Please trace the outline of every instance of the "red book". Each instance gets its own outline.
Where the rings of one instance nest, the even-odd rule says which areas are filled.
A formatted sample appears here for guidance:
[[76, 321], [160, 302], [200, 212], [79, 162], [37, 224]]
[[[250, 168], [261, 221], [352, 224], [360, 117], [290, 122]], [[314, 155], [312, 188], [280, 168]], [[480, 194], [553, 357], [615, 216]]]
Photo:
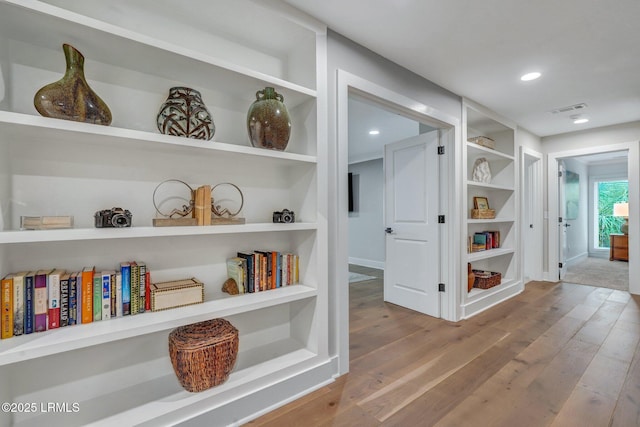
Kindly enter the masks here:
[[35, 332], [42, 332], [47, 330], [48, 296], [47, 288], [48, 284], [48, 275], [53, 270], [40, 270], [36, 272], [34, 283], [35, 281], [34, 290], [34, 303], [35, 325]]
[[147, 268], [146, 274], [145, 287], [145, 310], [147, 311], [151, 311], [151, 285], [150, 272]]

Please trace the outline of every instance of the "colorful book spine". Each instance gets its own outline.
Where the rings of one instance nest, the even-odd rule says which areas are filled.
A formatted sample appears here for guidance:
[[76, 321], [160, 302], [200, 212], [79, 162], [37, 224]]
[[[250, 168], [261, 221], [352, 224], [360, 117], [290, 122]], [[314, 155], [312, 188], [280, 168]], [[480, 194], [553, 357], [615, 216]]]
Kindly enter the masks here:
[[16, 336], [24, 335], [25, 299], [25, 286], [24, 279], [27, 272], [21, 272], [15, 274], [13, 278], [13, 312], [14, 310], [13, 318], [14, 326], [13, 335]]
[[5, 339], [13, 336], [14, 325], [13, 300], [13, 275], [11, 274], [4, 277], [1, 282], [0, 289], [1, 294], [0, 303], [2, 312], [0, 322], [1, 327], [0, 338]]
[[82, 324], [93, 322], [94, 315], [93, 310], [93, 305], [94, 279], [95, 267], [85, 267], [81, 274], [82, 301], [81, 320]]
[[35, 272], [31, 271], [25, 275], [25, 317], [24, 321], [25, 323], [24, 327], [25, 331], [24, 334], [30, 334], [34, 332], [35, 328], [34, 298], [35, 292]]
[[141, 313], [145, 312], [146, 308], [146, 274], [147, 268], [145, 262], [138, 262], [139, 276], [139, 291], [140, 295], [139, 312]]
[[282, 287], [282, 254], [278, 253], [276, 253], [276, 288], [278, 288]]
[[120, 267], [121, 269], [122, 293], [122, 297], [123, 315], [130, 315], [131, 313], [130, 308], [131, 310], [131, 287], [130, 276], [131, 268], [130, 263], [126, 262], [122, 262]]
[[92, 295], [93, 301], [93, 320], [94, 322], [102, 320], [102, 276], [99, 272], [94, 274], [93, 279], [93, 291]]
[[70, 273], [69, 282], [69, 314], [68, 325], [70, 326], [78, 324], [78, 305], [77, 282], [77, 273]]
[[130, 274], [130, 284], [131, 294], [130, 298], [131, 308], [131, 315], [135, 315], [139, 313], [140, 296], [139, 279], [139, 269], [138, 264], [134, 261], [130, 262], [131, 267]]
[[116, 317], [116, 306], [117, 302], [116, 287], [116, 271], [114, 270], [110, 270], [110, 288], [111, 298], [110, 305], [111, 313], [111, 317]]
[[123, 285], [122, 278], [123, 276], [121, 271], [117, 271], [116, 274], [116, 317], [123, 317]]
[[34, 288], [34, 304], [35, 326], [35, 332], [42, 332], [47, 330], [47, 318], [48, 306], [47, 299], [48, 295], [47, 290], [47, 285], [48, 275], [52, 270], [40, 270], [36, 272]]
[[60, 278], [60, 327], [64, 327], [68, 326], [69, 322], [69, 285], [70, 273], [64, 273]]
[[147, 268], [145, 278], [146, 276], [145, 283], [145, 310], [147, 311], [151, 311], [151, 278], [149, 268], [148, 270]]
[[111, 271], [103, 271], [101, 275], [101, 320], [107, 320], [111, 318]]
[[48, 329], [55, 329], [60, 327], [61, 307], [60, 309], [61, 299], [61, 292], [60, 279], [64, 271], [59, 269], [55, 269], [49, 273], [47, 286], [48, 292]]
[[254, 264], [254, 258], [253, 254], [246, 253], [242, 252], [237, 252], [237, 256], [246, 259], [246, 287], [245, 292], [250, 293], [255, 292], [254, 285], [254, 276], [253, 272]]

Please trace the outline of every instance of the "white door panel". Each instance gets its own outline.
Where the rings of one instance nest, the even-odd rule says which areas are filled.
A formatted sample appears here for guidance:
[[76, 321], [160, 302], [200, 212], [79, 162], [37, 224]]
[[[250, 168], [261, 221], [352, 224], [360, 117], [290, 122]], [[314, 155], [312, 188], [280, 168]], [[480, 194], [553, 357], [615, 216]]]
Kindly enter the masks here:
[[438, 209], [439, 197], [439, 180], [437, 148], [439, 135], [438, 130], [386, 145], [384, 158], [385, 176], [385, 223], [387, 228], [385, 269], [384, 276], [384, 299], [389, 302], [436, 317], [440, 317], [440, 299], [438, 290], [440, 258], [439, 247]]

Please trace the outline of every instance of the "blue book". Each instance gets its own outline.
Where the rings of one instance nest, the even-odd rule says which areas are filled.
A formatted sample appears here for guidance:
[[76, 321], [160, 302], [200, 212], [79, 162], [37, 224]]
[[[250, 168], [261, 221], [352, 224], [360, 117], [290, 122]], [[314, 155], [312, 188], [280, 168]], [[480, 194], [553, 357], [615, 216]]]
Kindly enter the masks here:
[[30, 334], [34, 332], [35, 323], [34, 304], [34, 278], [35, 272], [31, 271], [25, 275], [25, 315], [24, 322], [25, 334]]
[[276, 287], [278, 288], [282, 286], [282, 255], [279, 251], [276, 256], [277, 263], [276, 270]]
[[131, 282], [130, 277], [131, 267], [129, 262], [122, 262], [120, 266], [121, 268], [122, 294], [123, 315], [130, 315], [131, 313], [130, 308], [131, 310]]
[[68, 324], [69, 326], [77, 324], [77, 318], [78, 320], [77, 311], [78, 304], [77, 293], [77, 273], [72, 273], [69, 278], [69, 315]]
[[255, 293], [254, 274], [254, 254], [238, 252], [237, 256], [246, 259], [246, 284], [245, 293]]

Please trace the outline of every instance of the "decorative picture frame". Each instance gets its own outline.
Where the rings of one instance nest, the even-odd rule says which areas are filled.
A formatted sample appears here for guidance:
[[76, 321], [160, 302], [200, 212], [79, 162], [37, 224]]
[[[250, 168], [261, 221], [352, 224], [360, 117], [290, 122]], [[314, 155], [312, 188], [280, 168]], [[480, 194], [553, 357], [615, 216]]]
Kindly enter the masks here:
[[489, 209], [489, 205], [488, 200], [486, 197], [474, 197], [473, 200], [474, 205], [474, 209]]

